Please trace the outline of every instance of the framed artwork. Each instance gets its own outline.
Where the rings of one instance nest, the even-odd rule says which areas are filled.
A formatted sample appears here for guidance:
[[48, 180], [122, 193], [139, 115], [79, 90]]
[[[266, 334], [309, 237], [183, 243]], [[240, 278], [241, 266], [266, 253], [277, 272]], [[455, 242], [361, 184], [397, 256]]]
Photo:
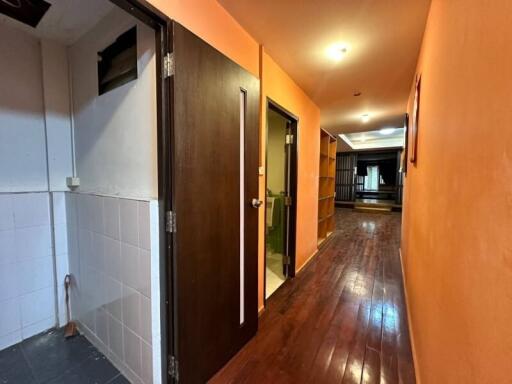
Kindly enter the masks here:
[[409, 160], [410, 158], [411, 163], [416, 163], [417, 157], [417, 147], [418, 141], [419, 121], [420, 107], [421, 87], [421, 75], [417, 75], [414, 98], [412, 122], [411, 131], [410, 155]]
[[408, 150], [409, 122], [409, 115], [407, 112], [404, 117], [404, 145], [401, 156], [400, 161], [400, 172], [404, 174], [404, 176], [407, 172], [408, 156]]

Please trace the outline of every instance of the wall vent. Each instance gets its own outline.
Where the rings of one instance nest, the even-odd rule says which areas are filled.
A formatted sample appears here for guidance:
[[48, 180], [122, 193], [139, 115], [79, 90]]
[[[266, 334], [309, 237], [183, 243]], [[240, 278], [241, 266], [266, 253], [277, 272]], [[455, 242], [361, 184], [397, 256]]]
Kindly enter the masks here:
[[136, 28], [135, 26], [118, 37], [116, 41], [102, 51], [98, 53], [98, 91], [100, 95], [119, 87], [133, 80], [137, 79], [137, 37]]

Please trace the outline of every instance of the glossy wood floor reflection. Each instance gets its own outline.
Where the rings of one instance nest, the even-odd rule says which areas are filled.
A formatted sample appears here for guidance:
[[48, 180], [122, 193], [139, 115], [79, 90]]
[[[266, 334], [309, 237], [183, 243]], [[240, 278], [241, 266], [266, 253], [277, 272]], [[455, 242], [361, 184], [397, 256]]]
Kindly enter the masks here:
[[284, 284], [267, 302], [267, 308], [260, 318], [258, 333], [209, 383], [383, 383], [416, 383], [410, 346], [399, 257], [400, 215], [396, 213], [390, 214], [358, 213], [348, 209], [336, 209], [337, 229], [310, 264], [292, 280]]

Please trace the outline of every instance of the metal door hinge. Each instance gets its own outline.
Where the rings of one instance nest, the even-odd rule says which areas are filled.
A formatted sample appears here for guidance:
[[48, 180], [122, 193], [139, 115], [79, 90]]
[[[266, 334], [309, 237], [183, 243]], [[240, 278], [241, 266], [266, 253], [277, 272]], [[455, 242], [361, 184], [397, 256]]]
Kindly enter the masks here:
[[166, 214], [166, 232], [171, 233], [176, 233], [176, 216], [175, 212], [171, 211], [167, 211]]
[[173, 356], [169, 356], [168, 361], [168, 375], [177, 382], [179, 379], [178, 363], [177, 359]]
[[283, 262], [285, 265], [289, 265], [291, 264], [291, 260], [290, 256], [286, 255], [284, 255], [283, 258]]
[[284, 199], [284, 205], [287, 206], [291, 206], [292, 204], [292, 197], [290, 196], [285, 196]]
[[291, 134], [287, 134], [286, 137], [286, 144], [289, 145], [293, 144], [294, 136]]
[[172, 77], [175, 73], [175, 68], [174, 57], [173, 53], [167, 53], [164, 57], [164, 78]]

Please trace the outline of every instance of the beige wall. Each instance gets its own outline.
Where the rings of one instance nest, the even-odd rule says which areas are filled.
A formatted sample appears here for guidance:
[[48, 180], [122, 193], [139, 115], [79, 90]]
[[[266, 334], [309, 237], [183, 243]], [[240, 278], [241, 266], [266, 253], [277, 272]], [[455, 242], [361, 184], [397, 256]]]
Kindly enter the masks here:
[[285, 150], [286, 120], [273, 111], [269, 111], [269, 115], [267, 141], [267, 189], [271, 190], [273, 194], [277, 194], [285, 190]]
[[433, 0], [418, 68], [422, 76], [421, 108], [417, 165], [410, 165], [406, 179], [402, 251], [418, 376], [422, 384], [483, 383], [510, 383], [510, 364], [512, 360], [512, 153], [512, 76], [512, 2], [508, 0]]

